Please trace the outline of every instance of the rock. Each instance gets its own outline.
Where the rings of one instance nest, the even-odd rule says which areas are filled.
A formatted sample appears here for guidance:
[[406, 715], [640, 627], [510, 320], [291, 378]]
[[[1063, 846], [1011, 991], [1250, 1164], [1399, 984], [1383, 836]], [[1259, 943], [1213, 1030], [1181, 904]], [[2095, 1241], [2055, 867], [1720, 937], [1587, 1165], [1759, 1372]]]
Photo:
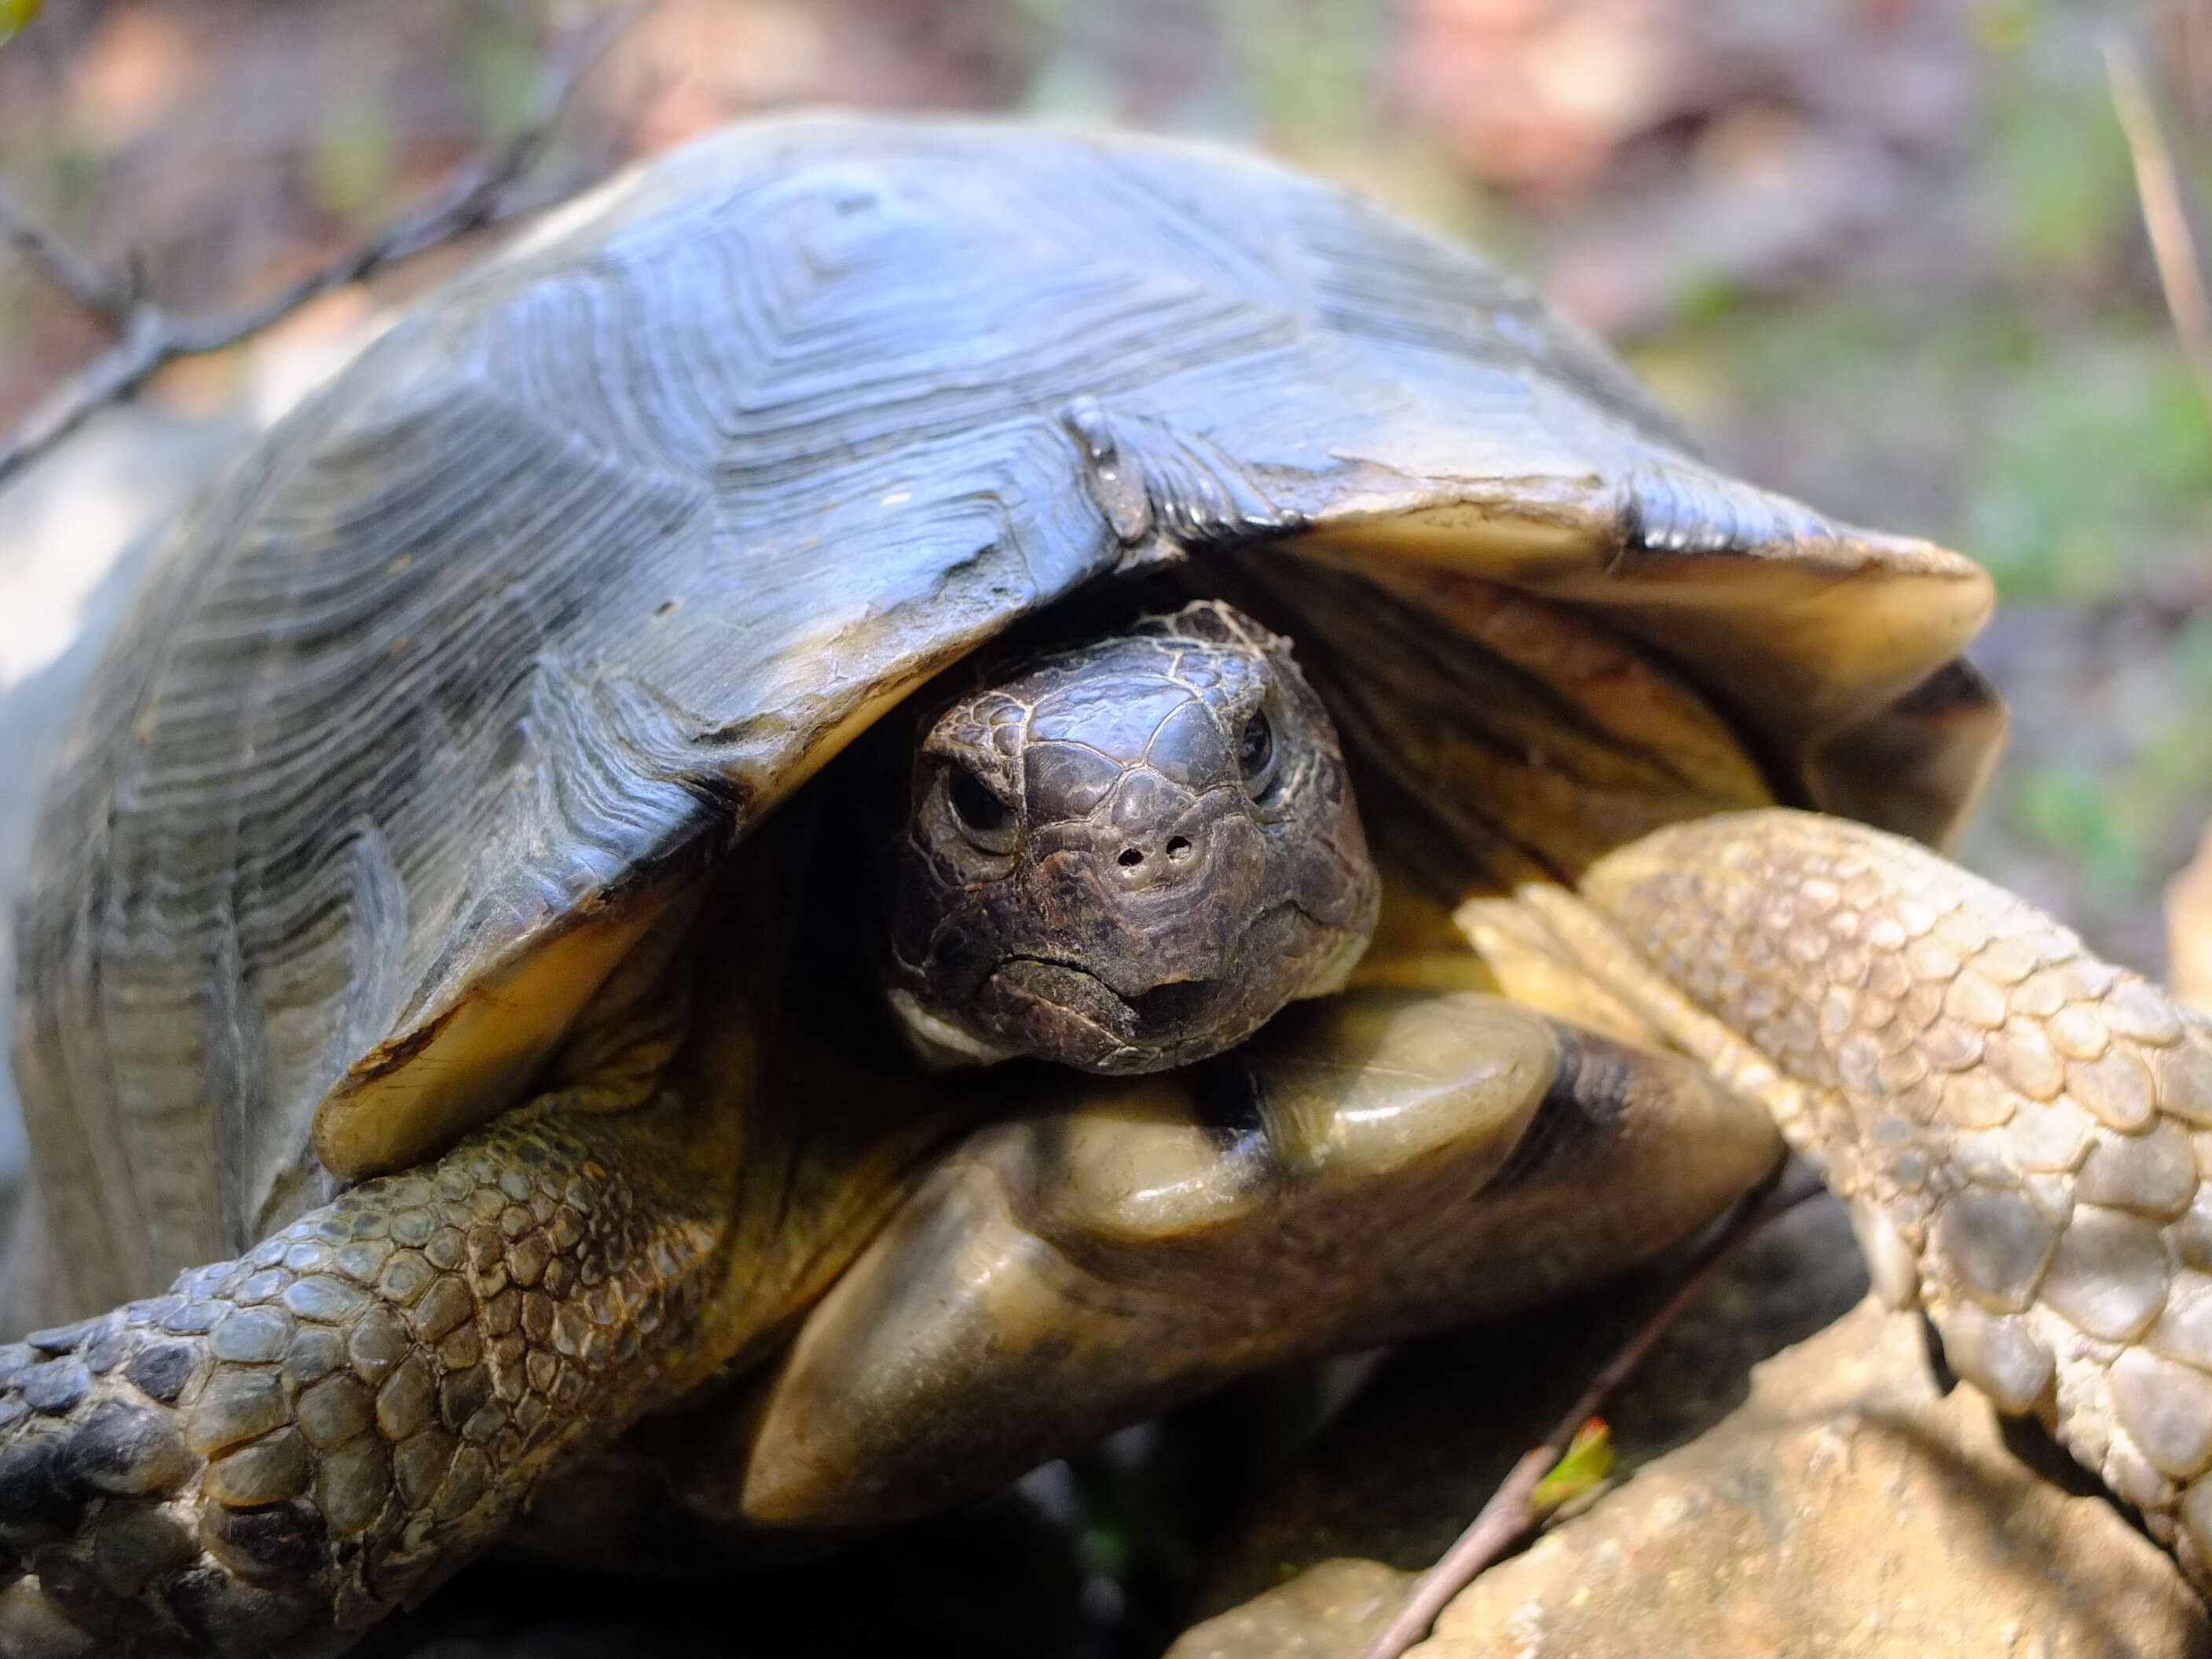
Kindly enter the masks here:
[[[1526, 1316], [1409, 1346], [1389, 1364], [1339, 1420], [1265, 1489], [1206, 1574], [1196, 1604], [1200, 1616], [1226, 1611], [1329, 1558], [1360, 1558], [1405, 1571], [1424, 1568], [1449, 1546], [1527, 1446], [1535, 1443], [1679, 1278], [1679, 1260]], [[1752, 1364], [1818, 1331], [1856, 1304], [1867, 1286], [1858, 1253], [1841, 1208], [1824, 1196], [1796, 1208], [1748, 1243], [1698, 1303], [1674, 1324], [1605, 1412], [1623, 1474], [1721, 1421], [1747, 1397]]]
[[2012, 1449], [2027, 1431], [2008, 1428], [1972, 1389], [1940, 1390], [1916, 1322], [1890, 1314], [1870, 1299], [1832, 1328], [1755, 1370], [1750, 1399], [1713, 1431], [1648, 1466], [1607, 1499], [1488, 1574], [1447, 1607], [1421, 1659], [1529, 1659], [1551, 1653], [1593, 1659], [1679, 1651], [1720, 1658], [1801, 1652], [1850, 1659], [1919, 1659], [1927, 1655], [2035, 1655], [2040, 1659], [2159, 1659], [2212, 1651], [2212, 1621], [2169, 1559], [2101, 1496], [2068, 1492]]
[[[1649, 1464], [1595, 1504], [1486, 1573], [1448, 1607], [1416, 1659], [1640, 1659], [1655, 1652], [1725, 1659], [1817, 1653], [1826, 1659], [1927, 1659], [1927, 1656], [2035, 1656], [2037, 1659], [2175, 1659], [2212, 1653], [2212, 1620], [2166, 1556], [2100, 1494], [2062, 1486], [2060, 1455], [2033, 1429], [2007, 1424], [1970, 1388], [1942, 1389], [1917, 1324], [1869, 1299], [1832, 1327], [1753, 1370], [1749, 1398], [1715, 1428]], [[1374, 1561], [1332, 1560], [1185, 1635], [1171, 1659], [1234, 1659], [1276, 1652], [1352, 1659], [1412, 1579]]]
[[[2212, 1620], [2166, 1556], [2033, 1425], [2006, 1423], [1969, 1387], [1944, 1391], [1919, 1321], [1857, 1299], [1865, 1285], [1841, 1211], [1825, 1198], [1799, 1207], [1752, 1243], [1660, 1344], [1606, 1411], [1620, 1455], [1620, 1480], [1525, 1552], [1495, 1566], [1447, 1608], [1421, 1659], [1610, 1659], [1655, 1654], [1898, 1659], [1950, 1656], [2133, 1659], [2212, 1654]], [[1660, 1291], [1655, 1273], [1557, 1311], [1410, 1349], [1269, 1488], [1207, 1577], [1199, 1611], [1215, 1615], [1186, 1632], [1170, 1659], [1239, 1659], [1278, 1654], [1353, 1659], [1526, 1447], [1540, 1436]]]
[[1364, 1559], [1332, 1559], [1315, 1565], [1281, 1587], [1189, 1630], [1172, 1646], [1164, 1659], [1333, 1659], [1358, 1654], [1381, 1630], [1408, 1592], [1416, 1576]]

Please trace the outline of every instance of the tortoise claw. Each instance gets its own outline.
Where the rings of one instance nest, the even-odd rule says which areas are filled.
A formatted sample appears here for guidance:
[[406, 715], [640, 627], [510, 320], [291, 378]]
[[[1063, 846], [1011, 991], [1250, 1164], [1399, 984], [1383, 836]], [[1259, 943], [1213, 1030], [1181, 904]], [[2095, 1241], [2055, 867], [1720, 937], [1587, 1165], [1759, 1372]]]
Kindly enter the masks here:
[[330, 1650], [391, 1609], [413, 1602], [491, 1539], [573, 1434], [639, 1404], [623, 1366], [650, 1336], [681, 1340], [711, 1231], [665, 1188], [641, 1205], [658, 1129], [640, 1120], [597, 1124], [589, 1144], [550, 1114], [524, 1108], [428, 1170], [368, 1182], [257, 1246], [246, 1258], [187, 1271], [167, 1293], [0, 1350], [0, 1536], [8, 1581], [0, 1589], [0, 1652], [13, 1659], [101, 1656], [270, 1656]]
[[[314, 1592], [328, 1538], [323, 1515], [300, 1497], [307, 1449], [296, 1428], [239, 1410], [240, 1371], [225, 1363], [216, 1333], [239, 1314], [209, 1297], [247, 1271], [228, 1263], [185, 1274], [171, 1293], [70, 1327], [40, 1332], [0, 1352], [0, 1537], [9, 1547], [10, 1583], [0, 1595], [0, 1651], [39, 1659], [72, 1654], [271, 1653], [314, 1620], [326, 1599]], [[250, 1430], [252, 1447], [232, 1450]]]

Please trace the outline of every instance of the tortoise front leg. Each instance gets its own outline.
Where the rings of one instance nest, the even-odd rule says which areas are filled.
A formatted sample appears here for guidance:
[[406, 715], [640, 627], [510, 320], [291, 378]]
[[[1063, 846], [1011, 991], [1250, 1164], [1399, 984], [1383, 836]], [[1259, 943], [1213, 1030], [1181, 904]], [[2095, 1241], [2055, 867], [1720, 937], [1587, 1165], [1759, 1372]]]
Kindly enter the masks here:
[[2212, 1583], [2212, 1029], [2142, 977], [2098, 960], [2075, 935], [2030, 906], [1911, 842], [1851, 823], [1767, 810], [1685, 823], [1643, 838], [1592, 867], [1578, 899], [1557, 889], [1525, 889], [1516, 902], [1468, 908], [1474, 932], [1510, 944], [1516, 915], [1540, 914], [1559, 948], [1740, 1091], [1767, 1102], [1790, 1139], [1818, 1160], [1853, 1213], [1877, 1287], [1892, 1304], [1927, 1309], [1954, 1369], [2009, 1413], [2035, 1414], [2118, 1495], [2137, 1506], [2200, 1585]]
[[0, 1351], [0, 1534], [12, 1552], [12, 1581], [0, 1595], [0, 1651], [20, 1659], [177, 1653], [252, 1656], [330, 1651], [395, 1607], [413, 1602], [492, 1539], [562, 1448], [614, 1429], [692, 1380], [710, 1358], [696, 1340], [732, 1197], [672, 1097], [622, 1113], [567, 1109], [555, 1095], [512, 1112], [430, 1167], [372, 1181], [299, 1220], [240, 1259], [185, 1272], [167, 1293]]
[[866, 1525], [957, 1504], [1230, 1377], [1279, 1360], [1372, 1345], [1456, 1320], [1529, 1306], [1649, 1257], [1693, 1231], [1775, 1165], [1782, 1148], [1766, 1115], [1679, 1056], [1638, 1051], [1486, 994], [1370, 987], [1292, 1007], [1240, 1048], [1197, 1067], [1143, 1078], [1076, 1083], [1029, 1115], [981, 1129], [938, 1165], [807, 1319], [746, 1416], [732, 1413], [684, 1447], [672, 1483], [696, 1512], [717, 1520], [789, 1526]]

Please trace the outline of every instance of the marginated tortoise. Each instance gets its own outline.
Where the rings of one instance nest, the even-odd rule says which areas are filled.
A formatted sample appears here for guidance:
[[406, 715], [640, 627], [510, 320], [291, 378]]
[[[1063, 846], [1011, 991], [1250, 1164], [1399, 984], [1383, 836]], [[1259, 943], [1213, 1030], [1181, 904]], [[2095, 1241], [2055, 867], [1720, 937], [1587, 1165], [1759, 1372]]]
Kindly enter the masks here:
[[1796, 1146], [1826, 1168], [1889, 1299], [1927, 1309], [1958, 1374], [2045, 1422], [2201, 1574], [2212, 1519], [2212, 1200], [2198, 1197], [2212, 1040], [2158, 989], [1936, 854], [1986, 775], [2002, 716], [1960, 653], [1991, 601], [1978, 568], [1927, 543], [1859, 531], [1717, 472], [1613, 360], [1479, 258], [1340, 189], [1212, 149], [987, 125], [816, 117], [739, 126], [629, 172], [435, 293], [216, 480], [176, 526], [94, 682], [51, 787], [22, 916], [17, 1049], [62, 1324], [0, 1352], [0, 1650], [12, 1655], [328, 1652], [425, 1593], [523, 1516], [556, 1532], [568, 1472], [673, 1407], [687, 1426], [661, 1473], [670, 1511], [714, 1527], [843, 1527], [927, 1511], [1245, 1369], [1527, 1304], [1679, 1242]]

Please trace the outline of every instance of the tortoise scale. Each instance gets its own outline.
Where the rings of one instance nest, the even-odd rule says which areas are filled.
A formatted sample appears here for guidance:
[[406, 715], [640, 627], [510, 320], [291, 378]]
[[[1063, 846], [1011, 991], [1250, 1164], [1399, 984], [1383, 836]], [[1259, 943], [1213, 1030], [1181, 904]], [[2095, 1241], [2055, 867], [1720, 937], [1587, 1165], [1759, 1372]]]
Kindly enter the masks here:
[[[813, 117], [738, 126], [632, 170], [438, 291], [212, 483], [176, 526], [89, 692], [50, 791], [22, 916], [17, 1050], [47, 1235], [46, 1328], [0, 1353], [0, 1652], [332, 1652], [514, 1526], [583, 1548], [561, 1483], [650, 1413], [688, 1408], [673, 1509], [702, 1527], [841, 1527], [924, 1512], [1245, 1368], [1528, 1304], [1683, 1238], [1797, 1145], [1850, 1204], [1883, 1293], [1929, 1310], [1959, 1374], [2046, 1422], [2203, 1575], [2212, 1518], [2212, 1200], [2201, 1194], [2212, 1037], [2159, 990], [1937, 854], [1993, 762], [2002, 714], [1960, 653], [1991, 603], [1979, 568], [1929, 544], [1854, 529], [1713, 471], [1613, 359], [1481, 260], [1346, 191], [1222, 151], [1006, 125]], [[1180, 629], [1205, 673], [1130, 668]], [[1275, 741], [1325, 788], [1272, 798]], [[1261, 681], [1291, 700], [1256, 738]]]

